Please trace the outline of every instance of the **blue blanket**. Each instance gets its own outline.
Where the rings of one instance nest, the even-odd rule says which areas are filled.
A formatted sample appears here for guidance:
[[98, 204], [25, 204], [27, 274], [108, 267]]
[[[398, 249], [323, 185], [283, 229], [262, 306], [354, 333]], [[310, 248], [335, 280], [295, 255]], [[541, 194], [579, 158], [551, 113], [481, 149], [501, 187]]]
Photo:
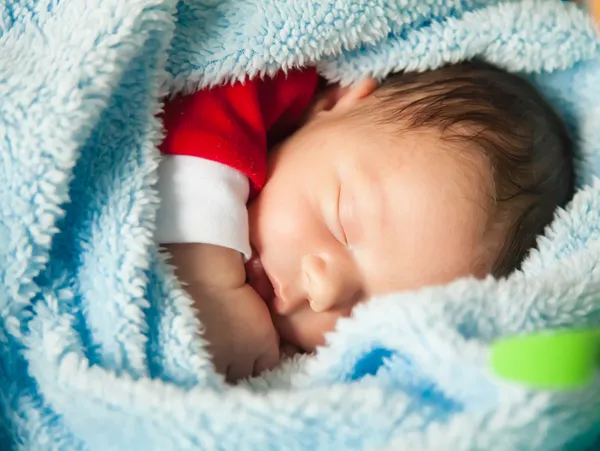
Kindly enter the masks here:
[[[490, 343], [504, 335], [549, 328], [600, 325], [600, 119], [600, 40], [593, 24], [576, 6], [551, 0], [496, 1], [492, 0], [180, 0], [3, 0], [0, 6], [0, 436], [0, 449], [135, 450], [195, 449], [312, 450], [580, 450], [593, 445], [600, 432], [600, 378], [577, 390], [565, 392], [536, 391], [497, 379], [487, 364]], [[342, 320], [318, 354], [289, 361], [276, 371], [236, 387], [228, 387], [213, 371], [191, 306], [152, 240], [158, 198], [154, 189], [161, 128], [155, 117], [165, 92], [190, 91], [217, 83], [315, 62], [326, 77], [346, 84], [365, 75], [383, 76], [397, 70], [425, 70], [476, 56], [531, 78], [562, 113], [577, 141], [579, 193], [565, 211], [561, 210], [520, 272], [503, 281], [464, 279], [446, 286], [387, 296], [356, 309], [354, 317]]]

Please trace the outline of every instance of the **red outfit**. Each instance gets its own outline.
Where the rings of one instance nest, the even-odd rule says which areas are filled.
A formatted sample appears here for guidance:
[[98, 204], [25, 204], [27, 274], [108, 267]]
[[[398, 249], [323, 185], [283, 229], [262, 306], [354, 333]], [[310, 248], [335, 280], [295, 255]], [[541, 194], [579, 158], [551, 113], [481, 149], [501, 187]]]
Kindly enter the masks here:
[[316, 91], [318, 76], [314, 69], [300, 71], [280, 72], [273, 78], [257, 79], [246, 82], [206, 89], [189, 96], [178, 98], [165, 106], [164, 121], [167, 135], [160, 149], [163, 154], [192, 156], [206, 159], [224, 164], [245, 174], [251, 182], [252, 193], [256, 193], [264, 186], [266, 175], [267, 161], [266, 157], [269, 133], [275, 128], [279, 131], [292, 128], [299, 120], [309, 105]]
[[177, 98], [166, 105], [164, 115], [166, 137], [160, 148], [163, 155], [159, 169], [158, 191], [162, 201], [157, 220], [157, 239], [159, 243], [177, 243], [190, 242], [213, 244], [238, 250], [248, 259], [251, 253], [248, 235], [246, 203], [249, 197], [257, 194], [265, 185], [267, 168], [267, 151], [270, 139], [278, 139], [291, 132], [309, 106], [317, 88], [318, 76], [314, 69], [281, 73], [272, 78], [259, 79], [203, 90], [191, 95]]

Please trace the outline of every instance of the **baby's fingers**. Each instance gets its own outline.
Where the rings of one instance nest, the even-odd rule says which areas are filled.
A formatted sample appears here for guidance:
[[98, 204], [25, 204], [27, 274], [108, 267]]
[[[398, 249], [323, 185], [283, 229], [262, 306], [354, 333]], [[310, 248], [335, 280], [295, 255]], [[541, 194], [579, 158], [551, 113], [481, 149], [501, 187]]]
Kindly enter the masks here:
[[253, 376], [257, 376], [267, 369], [272, 369], [279, 363], [280, 359], [280, 353], [279, 348], [275, 342], [272, 346], [255, 361], [253, 371]]
[[283, 358], [287, 357], [289, 358], [293, 357], [296, 355], [301, 353], [301, 349], [293, 345], [285, 343], [287, 344], [281, 344], [281, 348], [280, 357]]
[[253, 375], [253, 364], [252, 360], [248, 359], [239, 359], [239, 360], [231, 364], [227, 367], [226, 374], [226, 380], [230, 383], [234, 383], [242, 379], [247, 378]]

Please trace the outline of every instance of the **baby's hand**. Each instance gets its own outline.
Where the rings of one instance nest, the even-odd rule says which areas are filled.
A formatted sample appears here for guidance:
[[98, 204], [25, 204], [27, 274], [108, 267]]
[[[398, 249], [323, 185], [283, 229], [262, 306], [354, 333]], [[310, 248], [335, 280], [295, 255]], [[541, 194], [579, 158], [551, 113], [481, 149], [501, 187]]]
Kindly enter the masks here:
[[232, 382], [242, 378], [259, 374], [264, 370], [273, 368], [279, 361], [279, 340], [265, 303], [249, 285], [245, 284], [240, 287], [223, 289], [196, 284], [186, 287], [191, 296], [195, 300], [204, 329], [204, 338], [208, 341], [214, 364], [219, 373], [226, 375], [227, 380]]
[[231, 381], [258, 374], [264, 370], [272, 368], [279, 362], [279, 341], [266, 305], [254, 289], [245, 283], [246, 277], [243, 259], [239, 252], [224, 247], [205, 244], [188, 243], [168, 245], [177, 275], [194, 301], [194, 305], [199, 311], [200, 319], [204, 327], [204, 337], [208, 342], [216, 369]]

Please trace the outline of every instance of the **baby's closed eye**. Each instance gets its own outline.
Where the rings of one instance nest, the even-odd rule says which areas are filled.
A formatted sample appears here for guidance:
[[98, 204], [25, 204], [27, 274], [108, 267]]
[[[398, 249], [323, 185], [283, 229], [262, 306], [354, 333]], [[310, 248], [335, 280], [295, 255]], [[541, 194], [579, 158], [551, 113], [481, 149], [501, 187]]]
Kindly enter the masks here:
[[344, 238], [342, 243], [347, 247], [352, 248], [360, 237], [360, 219], [356, 213], [356, 207], [355, 200], [348, 187], [341, 187], [338, 202], [338, 218], [339, 226]]

